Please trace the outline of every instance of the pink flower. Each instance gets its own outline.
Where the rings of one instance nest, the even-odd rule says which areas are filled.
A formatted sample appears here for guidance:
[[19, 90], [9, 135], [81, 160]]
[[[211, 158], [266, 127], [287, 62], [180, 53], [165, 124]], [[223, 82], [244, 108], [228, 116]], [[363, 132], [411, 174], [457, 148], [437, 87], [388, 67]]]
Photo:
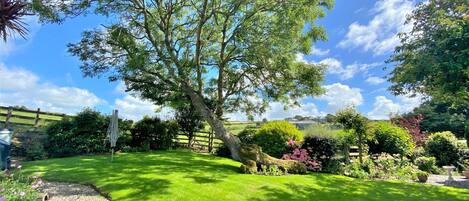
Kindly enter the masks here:
[[5, 201], [5, 198], [2, 196], [0, 196], [0, 201]]
[[289, 146], [293, 146], [297, 143], [295, 141], [290, 139], [287, 143]]

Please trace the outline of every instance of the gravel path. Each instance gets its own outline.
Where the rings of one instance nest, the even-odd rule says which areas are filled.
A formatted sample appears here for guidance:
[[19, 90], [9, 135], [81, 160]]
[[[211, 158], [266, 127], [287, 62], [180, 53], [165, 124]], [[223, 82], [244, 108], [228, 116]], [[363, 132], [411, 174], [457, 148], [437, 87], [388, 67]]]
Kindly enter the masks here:
[[447, 175], [432, 175], [434, 174], [430, 175], [427, 181], [428, 185], [429, 184], [441, 186], [450, 186], [460, 188], [464, 188], [469, 189], [469, 180], [462, 176], [453, 176], [454, 181], [447, 181], [448, 177]]
[[102, 196], [96, 190], [89, 186], [77, 184], [68, 183], [54, 182], [44, 182], [44, 184], [41, 188], [42, 192], [47, 193], [49, 197], [48, 201], [107, 201], [109, 200]]

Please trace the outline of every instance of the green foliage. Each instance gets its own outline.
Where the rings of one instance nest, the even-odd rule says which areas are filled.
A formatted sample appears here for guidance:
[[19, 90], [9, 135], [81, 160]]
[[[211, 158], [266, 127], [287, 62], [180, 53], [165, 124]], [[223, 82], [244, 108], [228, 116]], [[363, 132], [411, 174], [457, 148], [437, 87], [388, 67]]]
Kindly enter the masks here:
[[300, 141], [303, 139], [303, 134], [295, 126], [290, 123], [286, 121], [274, 121], [263, 124], [257, 132], [257, 133], [253, 138], [253, 143], [258, 145], [262, 148], [263, 152], [276, 157], [280, 157], [284, 154], [288, 152], [288, 148], [287, 143], [289, 140]]
[[466, 143], [469, 148], [469, 121], [468, 119], [465, 123], [465, 135], [464, 135], [466, 142]]
[[412, 138], [406, 130], [397, 126], [396, 126], [389, 122], [373, 122], [368, 124], [367, 132], [369, 137], [368, 144], [370, 153], [380, 153], [399, 154], [403, 156], [408, 156], [412, 154], [415, 146], [414, 141], [413, 143]]
[[333, 157], [339, 154], [342, 154], [344, 143], [338, 135], [338, 131], [330, 129], [328, 126], [317, 124], [319, 125], [312, 125], [307, 128], [303, 131], [304, 135], [305, 135], [303, 145], [302, 143], [302, 148], [307, 150], [310, 157], [316, 160], [320, 161], [323, 167], [329, 167]]
[[28, 160], [39, 160], [44, 159], [47, 157], [47, 153], [44, 148], [43, 142], [29, 138], [24, 142], [25, 152], [25, 159]]
[[[54, 122], [47, 126], [46, 131], [48, 138], [48, 142], [45, 147], [50, 156], [55, 157], [59, 157], [95, 153], [103, 153], [109, 151], [108, 140], [105, 141], [107, 135], [107, 131], [110, 120], [109, 116], [105, 116], [98, 112], [87, 108], [80, 112], [74, 118], [65, 118], [60, 121]], [[127, 121], [119, 120], [119, 130], [122, 134], [119, 139], [117, 145], [119, 149], [128, 139], [128, 130], [132, 123], [131, 121]]]
[[37, 178], [33, 178], [26, 176], [22, 174], [21, 170], [16, 170], [10, 173], [6, 172], [0, 172], [0, 200], [11, 201], [37, 201], [38, 195], [37, 187], [39, 187], [38, 182], [43, 183], [39, 180]]
[[[309, 53], [314, 42], [326, 39], [326, 31], [315, 23], [317, 19], [325, 16], [327, 9], [331, 9], [333, 5], [332, 0], [320, 1], [278, 1], [274, 3], [269, 1], [201, 1], [153, 4], [149, 3], [144, 6], [138, 1], [91, 1], [79, 0], [73, 4], [57, 3], [60, 5], [37, 4], [33, 7], [43, 21], [60, 22], [70, 15], [90, 12], [107, 16], [111, 13], [116, 19], [102, 28], [84, 32], [82, 40], [78, 43], [69, 45], [69, 52], [83, 60], [82, 70], [86, 76], [96, 76], [111, 71], [111, 80], [124, 79], [129, 90], [138, 91], [142, 96], [162, 105], [173, 102], [189, 94], [179, 84], [187, 85], [199, 93], [200, 97], [208, 98], [214, 104], [210, 109], [232, 110], [236, 108], [250, 113], [263, 111], [270, 100], [286, 100], [307, 95], [317, 95], [323, 92], [320, 84], [325, 70], [325, 66], [295, 61], [296, 53]], [[256, 94], [263, 94], [262, 103], [239, 97], [244, 97]], [[217, 77], [210, 73], [212, 69], [218, 70]], [[171, 23], [163, 22], [167, 17], [171, 15]]]
[[185, 103], [178, 105], [176, 108], [175, 119], [181, 131], [185, 134], [186, 134], [189, 140], [189, 148], [192, 144], [192, 143], [194, 136], [195, 132], [196, 132], [204, 128], [204, 122], [201, 115], [199, 113], [193, 105], [189, 103]]
[[363, 147], [366, 142], [366, 127], [368, 120], [363, 116], [354, 109], [356, 108], [347, 108], [341, 111], [340, 111], [336, 114], [334, 120], [335, 118], [336, 122], [342, 125], [345, 131], [353, 133], [354, 138], [353, 140], [358, 144], [359, 154], [359, 158], [360, 162], [362, 161], [364, 149]]
[[448, 131], [450, 131], [454, 134], [459, 138], [463, 138], [465, 131], [465, 123], [469, 117], [469, 111], [467, 106], [455, 106], [450, 102], [446, 102], [438, 101], [433, 99], [425, 102], [411, 112], [404, 115], [404, 117], [409, 118], [414, 117], [418, 115], [422, 115], [424, 117], [420, 123], [420, 128], [423, 132], [430, 133]]
[[408, 159], [398, 156], [394, 156], [387, 154], [382, 154], [374, 158], [365, 157], [362, 163], [355, 161], [351, 163], [344, 166], [342, 171], [344, 175], [357, 178], [378, 179], [392, 179], [407, 180], [411, 180], [415, 179], [415, 175], [418, 170]]
[[174, 146], [174, 139], [177, 137], [179, 129], [177, 123], [172, 121], [162, 121], [156, 117], [151, 118], [149, 117], [144, 117], [143, 119], [135, 123], [135, 124], [131, 131], [132, 135], [132, 145], [135, 147], [143, 147], [148, 146], [152, 150], [160, 150], [169, 149]]
[[81, 40], [77, 43], [68, 45], [68, 51], [82, 61], [81, 69], [84, 75], [92, 77], [108, 74], [111, 81], [124, 80], [128, 91], [136, 92], [158, 105], [176, 104], [183, 97], [189, 97], [193, 105], [200, 111], [204, 118], [215, 130], [215, 134], [223, 140], [229, 140], [219, 122], [225, 111], [235, 111], [245, 112], [248, 116], [264, 112], [270, 101], [279, 101], [287, 105], [294, 105], [299, 98], [323, 94], [321, 84], [326, 68], [323, 64], [301, 62], [296, 59], [299, 53], [309, 54], [313, 43], [320, 40], [326, 40], [326, 31], [314, 22], [326, 15], [326, 10], [333, 8], [333, 0], [322, 0], [268, 1], [264, 0], [244, 1], [207, 1], [201, 0], [172, 2], [172, 1], [154, 2], [140, 1], [108, 0], [95, 1], [77, 0], [72, 4], [64, 2], [53, 4], [34, 4], [33, 10], [40, 14], [41, 20], [59, 22], [71, 15], [91, 12], [95, 14], [114, 17], [108, 24], [84, 32]]
[[318, 124], [313, 124], [305, 128], [303, 131], [305, 137], [307, 136], [326, 137], [337, 138], [339, 130], [333, 129], [329, 126], [331, 125], [323, 124]]
[[404, 94], [410, 92], [424, 93], [431, 96], [435, 99], [446, 100], [456, 105], [469, 105], [469, 85], [467, 84], [469, 80], [469, 59], [469, 18], [467, 14], [469, 11], [467, 0], [453, 0], [449, 1], [435, 0], [431, 0], [427, 3], [420, 3], [408, 18], [406, 23], [413, 26], [409, 32], [400, 34], [400, 45], [396, 48], [394, 54], [389, 61], [398, 63], [392, 72], [389, 80], [393, 83], [390, 89], [396, 94]]
[[449, 165], [457, 165], [458, 157], [458, 150], [457, 139], [451, 132], [448, 131], [444, 132], [433, 133], [426, 142], [425, 149], [427, 154], [436, 158], [436, 162], [438, 166]]
[[426, 172], [437, 173], [438, 171], [438, 167], [436, 167], [436, 161], [435, 157], [420, 157], [415, 160], [415, 165], [417, 165], [419, 169]]
[[239, 139], [240, 139], [242, 143], [253, 144], [254, 142], [254, 138], [258, 131], [257, 129], [250, 128], [246, 128], [243, 130], [237, 135]]

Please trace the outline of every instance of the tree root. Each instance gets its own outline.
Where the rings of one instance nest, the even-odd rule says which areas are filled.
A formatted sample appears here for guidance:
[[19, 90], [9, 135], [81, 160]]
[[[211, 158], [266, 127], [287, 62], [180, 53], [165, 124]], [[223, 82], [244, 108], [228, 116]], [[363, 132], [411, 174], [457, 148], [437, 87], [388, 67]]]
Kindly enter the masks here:
[[304, 174], [308, 171], [306, 165], [298, 161], [292, 160], [283, 160], [272, 157], [267, 154], [263, 153], [261, 147], [253, 144], [241, 144], [239, 154], [240, 155], [242, 164], [240, 168], [241, 172], [250, 174], [254, 174], [260, 171], [262, 165], [268, 166], [276, 165], [280, 169], [286, 172], [296, 174]]

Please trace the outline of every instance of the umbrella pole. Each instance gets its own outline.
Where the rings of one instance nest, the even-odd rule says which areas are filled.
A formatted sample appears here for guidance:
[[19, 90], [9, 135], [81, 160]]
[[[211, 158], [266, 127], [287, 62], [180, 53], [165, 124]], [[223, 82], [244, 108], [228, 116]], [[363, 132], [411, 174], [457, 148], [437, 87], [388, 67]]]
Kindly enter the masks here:
[[111, 148], [111, 162], [113, 162], [114, 152], [114, 148]]

